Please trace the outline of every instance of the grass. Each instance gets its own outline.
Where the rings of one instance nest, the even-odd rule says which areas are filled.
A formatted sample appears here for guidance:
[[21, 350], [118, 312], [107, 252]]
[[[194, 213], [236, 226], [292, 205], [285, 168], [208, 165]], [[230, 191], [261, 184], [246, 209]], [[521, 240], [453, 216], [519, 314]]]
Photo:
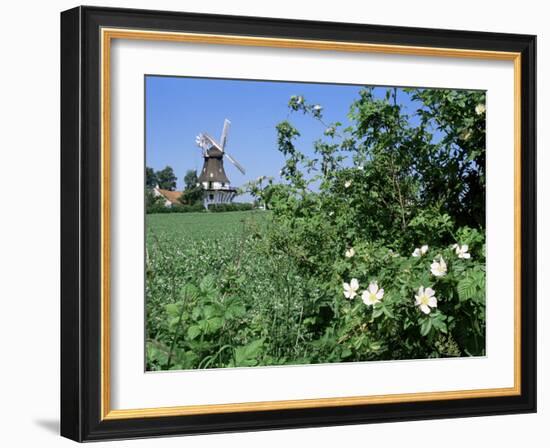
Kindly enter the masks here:
[[147, 215], [146, 220], [147, 237], [148, 245], [150, 245], [154, 236], [169, 238], [175, 242], [189, 240], [212, 240], [241, 233], [246, 223], [255, 222], [261, 223], [265, 221], [269, 213], [261, 211], [238, 211], [236, 212], [210, 213], [188, 213], [154, 214]]

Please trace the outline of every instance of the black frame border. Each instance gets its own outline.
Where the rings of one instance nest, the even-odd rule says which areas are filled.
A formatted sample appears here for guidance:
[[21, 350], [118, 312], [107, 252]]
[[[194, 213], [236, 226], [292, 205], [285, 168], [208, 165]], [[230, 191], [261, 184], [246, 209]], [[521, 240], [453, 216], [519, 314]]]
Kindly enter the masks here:
[[[81, 441], [291, 428], [536, 412], [536, 218], [536, 36], [526, 35], [309, 21], [81, 6], [61, 13], [61, 346], [61, 435], [76, 441]], [[516, 52], [521, 53], [521, 367], [521, 395], [483, 398], [267, 411], [112, 420], [101, 420], [101, 246], [101, 152], [100, 148], [101, 62], [100, 31], [102, 27], [282, 38], [374, 43], [396, 45]]]

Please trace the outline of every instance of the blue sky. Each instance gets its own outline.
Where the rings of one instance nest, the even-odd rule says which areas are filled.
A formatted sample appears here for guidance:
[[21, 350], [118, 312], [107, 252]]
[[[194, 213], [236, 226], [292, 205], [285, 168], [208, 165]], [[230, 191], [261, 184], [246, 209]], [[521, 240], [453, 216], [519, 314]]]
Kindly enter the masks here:
[[[224, 120], [228, 118], [232, 124], [226, 148], [227, 152], [243, 165], [246, 171], [244, 176], [226, 159], [224, 166], [232, 185], [237, 187], [261, 175], [279, 178], [279, 171], [285, 162], [276, 145], [276, 124], [286, 119], [292, 122], [301, 133], [297, 147], [308, 155], [312, 153], [313, 141], [323, 136], [324, 128], [318, 121], [301, 113], [289, 112], [288, 102], [291, 95], [303, 95], [308, 102], [323, 105], [323, 120], [327, 123], [339, 121], [345, 126], [349, 123], [347, 115], [351, 103], [357, 98], [361, 86], [279, 82], [172, 77], [146, 76], [146, 165], [158, 170], [170, 164], [178, 178], [178, 189], [183, 188], [183, 177], [188, 169], [200, 170], [203, 162], [200, 149], [195, 145], [195, 136], [201, 132], [206, 132], [216, 139], [220, 136]], [[406, 95], [401, 92], [397, 99], [406, 106], [412, 105]], [[378, 88], [381, 96], [386, 88]]]

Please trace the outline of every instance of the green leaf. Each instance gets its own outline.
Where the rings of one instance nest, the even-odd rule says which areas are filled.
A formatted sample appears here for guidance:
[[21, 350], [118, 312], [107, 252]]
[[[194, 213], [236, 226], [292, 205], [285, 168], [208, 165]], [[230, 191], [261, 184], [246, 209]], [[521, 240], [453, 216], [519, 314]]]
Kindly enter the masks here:
[[385, 314], [384, 305], [380, 303], [373, 306], [372, 318], [374, 319], [384, 314]]
[[187, 333], [188, 338], [192, 340], [196, 338], [196, 337], [200, 335], [201, 331], [200, 327], [197, 325], [193, 325], [189, 327]]
[[263, 340], [256, 340], [246, 345], [241, 347], [237, 347], [234, 352], [236, 366], [251, 366], [256, 365], [258, 361], [256, 358], [261, 350], [263, 344]]
[[431, 321], [433, 327], [445, 334], [447, 334], [447, 326], [445, 322], [443, 320], [439, 319], [432, 319]]
[[389, 318], [394, 318], [394, 315], [388, 307], [384, 305], [382, 305], [382, 310], [385, 315]]
[[203, 309], [203, 314], [207, 319], [212, 317], [216, 315], [216, 307], [212, 305], [206, 305]]
[[425, 319], [421, 325], [420, 331], [422, 336], [427, 336], [430, 331], [432, 327], [432, 320], [430, 319]]
[[181, 302], [176, 302], [178, 303], [172, 303], [165, 305], [165, 309], [168, 315], [172, 317], [178, 317], [181, 310], [180, 305], [181, 307]]
[[200, 287], [201, 291], [205, 292], [209, 292], [214, 289], [215, 281], [214, 277], [211, 275], [207, 275], [201, 280], [200, 285]]
[[207, 322], [207, 330], [209, 334], [214, 333], [220, 329], [223, 325], [223, 319], [219, 317], [213, 317], [215, 318], [208, 319]]
[[181, 288], [181, 294], [184, 298], [186, 300], [194, 300], [198, 297], [199, 293], [199, 291], [195, 285], [194, 284], [188, 283]]

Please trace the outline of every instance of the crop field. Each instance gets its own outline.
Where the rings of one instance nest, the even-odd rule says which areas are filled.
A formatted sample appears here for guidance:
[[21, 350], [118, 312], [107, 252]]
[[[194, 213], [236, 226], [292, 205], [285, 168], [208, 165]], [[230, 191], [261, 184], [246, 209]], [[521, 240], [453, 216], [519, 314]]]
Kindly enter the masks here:
[[[261, 258], [257, 242], [269, 220], [269, 212], [261, 211], [219, 213], [187, 213], [147, 215], [147, 351], [148, 369], [178, 369], [214, 366], [226, 357], [230, 365], [253, 365], [261, 343], [260, 338], [254, 340], [252, 327], [237, 335], [242, 327], [260, 324], [246, 320], [254, 315], [251, 310], [265, 308], [254, 305], [273, 290], [269, 287], [271, 279], [266, 276], [264, 262]], [[212, 358], [212, 351], [216, 352], [217, 359]], [[238, 345], [245, 346], [239, 350]]]
[[148, 244], [151, 245], [154, 240], [155, 236], [170, 238], [175, 241], [182, 240], [186, 241], [191, 240], [210, 240], [222, 238], [226, 236], [237, 234], [242, 231], [246, 227], [247, 223], [264, 221], [267, 213], [259, 211], [245, 211], [243, 212], [229, 212], [216, 214], [212, 213], [185, 213], [163, 214], [153, 214], [147, 216], [147, 230]]

